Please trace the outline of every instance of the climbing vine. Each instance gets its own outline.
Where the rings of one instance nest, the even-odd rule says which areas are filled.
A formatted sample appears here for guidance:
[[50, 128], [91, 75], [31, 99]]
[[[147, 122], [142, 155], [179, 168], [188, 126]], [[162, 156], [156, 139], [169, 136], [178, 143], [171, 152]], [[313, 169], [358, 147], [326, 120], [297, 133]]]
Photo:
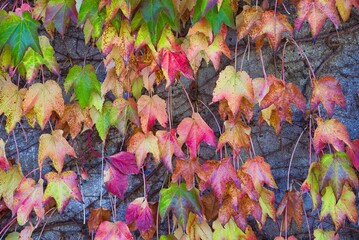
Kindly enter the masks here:
[[[308, 226], [309, 238], [322, 239], [339, 239], [338, 233], [347, 219], [356, 225], [358, 218], [355, 190], [359, 187], [357, 172], [359, 168], [359, 140], [351, 140], [344, 124], [333, 118], [334, 106], [346, 107], [346, 100], [338, 80], [332, 76], [317, 76], [308, 58], [295, 37], [295, 33], [302, 31], [303, 22], [308, 22], [314, 42], [317, 38], [325, 22], [330, 21], [336, 28], [350, 17], [352, 7], [359, 9], [358, 0], [300, 0], [288, 2], [280, 0], [259, 2], [226, 0], [219, 1], [167, 0], [154, 1], [128, 0], [38, 0], [34, 1], [4, 1], [0, 7], [0, 114], [4, 116], [2, 131], [6, 132], [7, 139], [0, 139], [0, 215], [10, 219], [0, 230], [0, 235], [12, 239], [30, 239], [33, 233], [56, 211], [63, 213], [71, 199], [83, 203], [84, 197], [78, 184], [92, 176], [87, 174], [86, 163], [73, 145], [86, 133], [89, 139], [83, 143], [91, 149], [94, 158], [101, 158], [101, 192], [99, 208], [92, 208], [86, 220], [89, 232], [97, 239], [133, 239], [137, 233], [145, 239], [159, 238], [168, 239], [256, 239], [256, 232], [246, 218], [251, 215], [257, 229], [261, 229], [269, 219], [278, 223], [278, 239], [288, 238], [288, 230], [292, 221], [300, 228], [306, 213], [303, 208], [303, 195], [308, 192], [320, 221], [332, 219], [334, 230], [320, 226], [312, 232]], [[309, 133], [308, 158], [309, 165], [308, 174], [300, 189], [294, 187], [290, 180], [290, 166], [285, 192], [279, 204], [275, 206], [275, 191], [278, 187], [272, 174], [271, 167], [264, 157], [256, 154], [251, 135], [251, 122], [272, 126], [277, 135], [281, 134], [283, 124], [292, 123], [293, 106], [309, 120], [294, 148], [290, 164], [296, 147], [304, 132]], [[103, 82], [99, 81], [97, 68], [83, 59], [83, 65], [74, 64], [65, 71], [55, 57], [53, 38], [64, 37], [70, 25], [83, 33], [85, 43], [97, 48], [101, 53], [106, 76]], [[28, 125], [43, 132], [38, 141], [37, 168], [25, 174], [22, 169], [18, 149], [16, 158], [8, 160], [5, 146], [11, 137], [18, 148], [14, 131], [23, 127], [25, 118]], [[210, 103], [201, 102], [215, 118], [216, 125], [212, 126], [201, 115], [191, 99], [191, 89], [187, 89], [186, 81], [195, 89], [199, 70], [203, 63], [219, 72]], [[307, 65], [306, 70], [311, 88], [311, 98], [307, 100], [295, 84], [285, 79], [284, 55], [288, 45], [294, 46]], [[122, 222], [116, 216], [116, 207], [110, 210], [101, 205], [104, 189], [121, 201], [125, 199], [132, 175], [143, 176], [143, 194], [132, 201], [126, 208]], [[252, 78], [243, 68], [244, 58], [238, 59], [238, 44], [242, 41], [246, 42], [245, 54], [253, 42], [259, 58], [258, 67], [264, 73], [262, 78]], [[147, 166], [154, 164], [164, 166], [168, 174], [154, 203], [148, 195], [151, 183], [146, 178]], [[174, 122], [171, 92], [174, 86], [180, 87], [193, 113]], [[262, 48], [269, 44], [273, 55], [282, 56], [281, 75], [265, 71]], [[116, 135], [123, 140], [118, 152], [110, 155], [105, 154], [110, 129], [116, 129]], [[216, 159], [200, 159], [202, 143], [209, 145], [216, 154]], [[226, 39], [229, 29], [236, 29], [236, 46], [234, 52], [227, 46]], [[96, 130], [101, 140], [101, 149], [93, 149], [90, 142]], [[65, 170], [66, 159], [78, 159], [77, 170]], [[159, 224], [166, 220], [169, 225], [167, 234], [160, 233]], [[220, 66], [223, 58], [234, 59], [234, 65]], [[288, 20], [290, 6], [296, 9], [294, 21]], [[160, 87], [165, 89], [166, 97], [157, 92]], [[215, 106], [219, 111], [213, 112], [207, 105]], [[241, 155], [244, 151], [249, 157], [244, 160]], [[61, 79], [64, 70], [67, 77]]]

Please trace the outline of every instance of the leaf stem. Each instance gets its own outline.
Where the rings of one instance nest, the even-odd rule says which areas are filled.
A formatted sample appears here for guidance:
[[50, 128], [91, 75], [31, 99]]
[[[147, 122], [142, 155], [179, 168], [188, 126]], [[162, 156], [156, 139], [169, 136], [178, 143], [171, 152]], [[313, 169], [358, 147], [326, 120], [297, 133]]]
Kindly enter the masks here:
[[193, 105], [189, 97], [188, 93], [185, 88], [184, 85], [180, 79], [178, 79], [178, 81], [182, 87], [185, 93], [189, 103], [191, 107], [193, 113], [195, 113]]
[[263, 58], [262, 51], [260, 48], [260, 61], [261, 59], [262, 68], [265, 80], [267, 80], [267, 75], [265, 70]]
[[291, 156], [288, 168], [287, 181], [287, 190], [289, 190], [290, 186], [289, 182], [290, 180], [290, 172], [292, 163], [294, 156], [294, 152], [295, 154], [296, 149], [301, 138], [306, 129], [306, 127], [301, 133], [297, 140], [293, 150]]
[[142, 171], [143, 183], [144, 192], [144, 196], [147, 201], [147, 192], [146, 181], [146, 177], [144, 171], [144, 167], [143, 166], [141, 167]]
[[21, 166], [20, 159], [20, 153], [18, 148], [17, 139], [16, 141], [15, 131], [12, 131], [14, 141], [17, 155], [16, 163], [20, 166]]
[[105, 145], [103, 141], [101, 149], [101, 171], [100, 188], [100, 207], [102, 207], [103, 191], [104, 174], [104, 145]]

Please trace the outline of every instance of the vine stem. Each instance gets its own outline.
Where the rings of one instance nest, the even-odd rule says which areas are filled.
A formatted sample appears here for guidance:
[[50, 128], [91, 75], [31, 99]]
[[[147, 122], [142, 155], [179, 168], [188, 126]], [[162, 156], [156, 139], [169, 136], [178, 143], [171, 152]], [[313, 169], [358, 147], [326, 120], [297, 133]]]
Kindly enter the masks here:
[[17, 139], [16, 141], [15, 131], [12, 131], [13, 135], [13, 137], [15, 145], [17, 156], [16, 163], [20, 166], [21, 166], [20, 161], [20, 153], [18, 148]]
[[172, 100], [171, 92], [172, 94], [172, 87], [171, 85], [168, 91], [168, 95], [167, 99], [168, 97], [167, 106], [168, 115], [169, 121], [168, 119], [170, 131], [172, 128], [172, 103], [171, 98]]
[[[160, 198], [159, 200], [157, 209], [156, 218], [156, 232], [157, 240], [159, 240], [159, 212], [160, 202]], [[168, 176], [168, 172], [166, 170], [166, 175], [162, 184], [161, 189], [161, 190], [163, 189], [166, 182]]]
[[54, 208], [49, 209], [45, 214], [45, 215], [49, 213], [50, 212], [51, 212], [50, 215], [45, 222], [41, 230], [38, 238], [36, 239], [40, 240], [44, 230], [48, 222], [48, 221], [52, 216], [56, 210], [56, 208], [52, 207]]
[[[87, 223], [86, 222], [86, 216], [85, 205], [86, 204], [82, 203], [83, 213], [83, 224]], [[82, 189], [82, 181], [81, 177], [79, 177], [79, 181], [81, 188], [80, 186], [80, 191], [83, 201], [84, 199], [84, 197]], [[77, 161], [74, 163], [76, 164], [76, 168], [78, 176], [80, 176], [80, 173], [79, 167]]]
[[262, 66], [262, 70], [264, 75], [265, 80], [267, 80], [267, 75], [265, 70], [264, 63], [263, 59], [262, 50], [260, 50], [260, 58]]
[[282, 75], [282, 81], [285, 82], [284, 66], [285, 49], [288, 41], [286, 41], [283, 48], [282, 55], [282, 63], [281, 67]]
[[301, 138], [306, 129], [306, 127], [301, 133], [297, 140], [293, 150], [291, 156], [288, 168], [287, 181], [287, 190], [289, 190], [290, 186], [289, 182], [290, 180], [290, 172], [292, 163], [294, 156], [294, 152], [295, 154], [296, 149]]
[[247, 49], [249, 52], [248, 48], [249, 50], [250, 43], [249, 39], [248, 39], [245, 50], [244, 51], [242, 58], [240, 67], [240, 71], [242, 71], [243, 67], [244, 59], [247, 52]]
[[101, 171], [100, 188], [100, 207], [102, 207], [103, 191], [103, 187], [104, 175], [103, 171], [104, 173], [104, 147], [105, 143], [103, 141], [101, 149]]
[[185, 93], [189, 103], [191, 107], [193, 113], [195, 113], [193, 104], [192, 103], [189, 97], [188, 93], [185, 88], [184, 85], [180, 79], [178, 79], [178, 81], [181, 85]]
[[144, 168], [142, 166], [141, 170], [142, 169], [143, 185], [144, 189], [144, 196], [147, 201], [147, 192], [146, 181], [146, 177], [144, 172]]
[[307, 215], [305, 208], [304, 207], [304, 212], [306, 221], [307, 229], [308, 227], [308, 232], [309, 240], [313, 239], [312, 238], [311, 235], [310, 231], [311, 233], [310, 228], [310, 227]]
[[[0, 234], [1, 235], [6, 233], [6, 232], [15, 221], [16, 220], [16, 216], [14, 217], [1, 229]], [[2, 240], [3, 235], [1, 238]]]

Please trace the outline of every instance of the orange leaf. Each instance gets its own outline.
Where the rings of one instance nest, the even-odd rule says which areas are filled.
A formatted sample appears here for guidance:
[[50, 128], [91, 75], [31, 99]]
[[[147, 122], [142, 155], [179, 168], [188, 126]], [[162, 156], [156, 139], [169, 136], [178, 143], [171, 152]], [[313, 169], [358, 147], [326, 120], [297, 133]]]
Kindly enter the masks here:
[[44, 129], [46, 123], [49, 119], [53, 111], [57, 113], [60, 116], [62, 116], [64, 109], [64, 100], [62, 96], [62, 90], [58, 83], [53, 80], [47, 80], [44, 84], [40, 83], [36, 83], [31, 86], [26, 93], [24, 98], [23, 105], [23, 113], [26, 114], [32, 110], [36, 117], [36, 119], [42, 130]]
[[141, 127], [144, 133], [147, 133], [152, 127], [155, 123], [156, 119], [157, 119], [161, 126], [165, 127], [167, 126], [168, 118], [166, 111], [166, 102], [157, 95], [155, 95], [151, 97], [146, 95], [142, 95], [139, 99], [137, 103], [138, 105], [138, 113], [140, 117], [141, 123]]
[[289, 191], [287, 190], [284, 194], [282, 200], [281, 200], [277, 209], [277, 216], [283, 215], [282, 216], [282, 231], [284, 231], [290, 224], [293, 218], [299, 228], [301, 228], [303, 217], [303, 200], [300, 192], [294, 191]]
[[260, 18], [256, 23], [256, 25], [252, 31], [251, 36], [253, 40], [260, 39], [261, 44], [256, 43], [257, 50], [262, 47], [262, 42], [261, 38], [267, 37], [270, 47], [275, 51], [276, 51], [280, 43], [283, 33], [287, 33], [292, 36], [293, 30], [292, 26], [289, 23], [286, 16], [278, 12], [275, 13], [273, 10], [268, 10], [263, 13]]
[[156, 163], [158, 164], [160, 160], [160, 152], [158, 144], [158, 139], [154, 136], [152, 132], [149, 132], [145, 134], [141, 132], [138, 132], [131, 136], [129, 140], [127, 151], [135, 154], [136, 158], [136, 162], [138, 167], [142, 167], [145, 162], [145, 158], [146, 158], [148, 153], [152, 153], [152, 155]]
[[218, 143], [217, 150], [221, 149], [226, 143], [229, 143], [233, 150], [236, 155], [238, 155], [241, 149], [244, 148], [248, 150], [250, 146], [250, 138], [251, 128], [245, 124], [240, 120], [234, 121], [229, 120], [224, 122], [225, 130], [225, 131], [220, 137]]
[[42, 134], [39, 139], [38, 160], [39, 166], [41, 170], [45, 159], [48, 157], [51, 159], [55, 168], [59, 172], [61, 172], [63, 167], [65, 155], [69, 155], [75, 158], [77, 158], [76, 154], [74, 150], [63, 136], [62, 137], [63, 131], [61, 130], [55, 130], [50, 134]]
[[352, 141], [352, 145], [351, 149], [349, 146], [346, 147], [346, 151], [349, 157], [350, 157], [355, 168], [359, 171], [359, 139], [356, 139]]
[[202, 179], [204, 179], [206, 174], [202, 169], [202, 167], [197, 158], [191, 158], [187, 160], [176, 158], [176, 168], [172, 176], [172, 183], [175, 183], [179, 181], [181, 176], [183, 177], [186, 183], [186, 187], [188, 191], [192, 189], [195, 185], [195, 174], [196, 174]]
[[333, 77], [329, 76], [325, 76], [317, 80], [313, 80], [314, 87], [312, 92], [312, 96], [310, 101], [311, 109], [314, 110], [318, 105], [321, 101], [329, 117], [333, 116], [334, 110], [334, 105], [335, 103], [344, 108], [346, 104], [346, 100], [340, 85], [337, 80]]
[[197, 153], [200, 142], [203, 141], [207, 143], [208, 145], [215, 146], [216, 144], [214, 133], [213, 131], [206, 123], [198, 113], [193, 113], [191, 118], [184, 118], [178, 126], [177, 131], [179, 135], [179, 140], [180, 144], [186, 143], [189, 149], [190, 155], [192, 157], [196, 157]]
[[83, 123], [85, 120], [85, 116], [84, 111], [86, 111], [87, 110], [82, 110], [79, 104], [78, 103], [74, 103], [72, 104], [66, 104], [65, 107], [64, 112], [60, 119], [56, 121], [56, 125], [55, 128], [58, 129], [63, 129], [66, 134], [66, 136], [69, 132], [73, 140], [80, 132], [81, 132]]
[[249, 34], [252, 30], [255, 25], [256, 21], [260, 19], [263, 13], [263, 11], [261, 7], [257, 6], [252, 6], [245, 5], [244, 7], [243, 5], [243, 10], [236, 18], [237, 35], [238, 39], [237, 40], [239, 41]]
[[252, 80], [246, 72], [242, 71], [236, 72], [234, 66], [227, 66], [219, 75], [216, 86], [213, 92], [213, 96], [212, 103], [217, 102], [225, 98], [228, 101], [228, 105], [235, 117], [239, 110], [242, 98], [245, 98], [251, 102], [254, 100], [254, 96], [252, 84]]
[[90, 216], [88, 222], [89, 231], [92, 232], [96, 231], [96, 230], [100, 224], [104, 221], [109, 221], [111, 217], [111, 211], [107, 209], [100, 207], [101, 208], [91, 209], [90, 212]]
[[359, 8], [359, 1], [355, 0], [336, 0], [336, 7], [337, 7], [341, 17], [345, 23], [349, 18], [352, 7], [353, 6], [355, 6], [358, 10]]
[[348, 133], [344, 124], [339, 121], [335, 119], [330, 119], [325, 121], [320, 117], [316, 119], [318, 126], [315, 131], [314, 136], [313, 142], [314, 148], [317, 154], [324, 148], [326, 144], [332, 144], [335, 150], [340, 152], [344, 151], [344, 143], [350, 147], [351, 147], [351, 142]]

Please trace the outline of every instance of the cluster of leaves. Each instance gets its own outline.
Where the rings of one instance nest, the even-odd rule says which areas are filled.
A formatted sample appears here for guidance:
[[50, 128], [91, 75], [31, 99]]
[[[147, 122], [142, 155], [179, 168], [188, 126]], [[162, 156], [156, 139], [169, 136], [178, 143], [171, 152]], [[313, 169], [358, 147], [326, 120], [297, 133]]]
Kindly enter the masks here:
[[[313, 201], [313, 210], [321, 206], [320, 219], [331, 216], [337, 231], [347, 218], [354, 223], [358, 220], [354, 190], [359, 184], [353, 165], [358, 171], [358, 140], [351, 141], [344, 125], [332, 117], [335, 103], [344, 108], [346, 102], [338, 81], [329, 75], [318, 79], [311, 73], [313, 87], [310, 102], [310, 116], [316, 118], [317, 125], [312, 143], [319, 160], [311, 164], [308, 175], [299, 192], [289, 186], [276, 210], [274, 202], [276, 185], [269, 164], [252, 150], [250, 125], [256, 104], [260, 107], [259, 123], [273, 126], [276, 133], [280, 133], [283, 122], [292, 122], [292, 104], [305, 114], [307, 101], [297, 86], [271, 74], [262, 78], [252, 79], [247, 72], [228, 65], [220, 72], [211, 103], [217, 103], [224, 130], [217, 140], [213, 130], [192, 106], [192, 116], [183, 118], [177, 126], [173, 125], [169, 101], [156, 94], [155, 87], [162, 84], [168, 89], [178, 82], [181, 74], [194, 82], [203, 60], [219, 71], [222, 54], [231, 59], [231, 52], [225, 41], [228, 27], [237, 29], [237, 42], [248, 36], [254, 41], [259, 53], [266, 40], [276, 52], [285, 34], [292, 43], [294, 31], [286, 16], [278, 11], [258, 6], [245, 5], [236, 17], [240, 9], [237, 1], [188, 1], [164, 0], [159, 1], [123, 0], [37, 0], [34, 6], [23, 4], [13, 11], [0, 10], [0, 113], [6, 116], [5, 130], [9, 135], [25, 116], [30, 126], [35, 127], [37, 123], [43, 131], [48, 123], [52, 129], [50, 134], [44, 133], [39, 137], [38, 160], [40, 176], [37, 180], [23, 175], [18, 158], [15, 163], [6, 159], [4, 140], [0, 140], [0, 195], [4, 208], [11, 210], [19, 225], [25, 226], [21, 232], [10, 233], [17, 239], [28, 238], [44, 217], [46, 210], [56, 205], [58, 212], [64, 211], [70, 199], [83, 201], [75, 171], [63, 171], [65, 157], [78, 158], [67, 138], [75, 139], [80, 133], [89, 129], [96, 129], [104, 145], [110, 128], [118, 128], [118, 134], [127, 139], [125, 149], [111, 156], [105, 157], [104, 184], [109, 192], [123, 200], [129, 183], [128, 175], [142, 173], [149, 162], [162, 163], [171, 175], [171, 183], [160, 191], [159, 202], [149, 202], [145, 182], [144, 196], [137, 198], [127, 206], [126, 221], [111, 221], [111, 211], [101, 208], [90, 210], [89, 231], [96, 231], [95, 239], [132, 239], [131, 231], [139, 231], [143, 238], [151, 239], [156, 232], [159, 214], [162, 219], [172, 212], [176, 229], [173, 234], [161, 237], [165, 239], [256, 239], [255, 234], [246, 219], [250, 214], [261, 229], [269, 216], [274, 222], [282, 215], [281, 231], [286, 231], [292, 220], [301, 228], [303, 217], [302, 193], [309, 191]], [[44, 65], [54, 74], [59, 76], [60, 72], [49, 37], [37, 35], [40, 21], [51, 38], [57, 30], [63, 37], [70, 22], [83, 30], [86, 44], [92, 42], [101, 51], [107, 74], [103, 84], [98, 80], [94, 66], [88, 65], [71, 67], [62, 86], [55, 81], [42, 78], [42, 82], [34, 82]], [[352, 6], [359, 7], [357, 1], [343, 0], [295, 0], [298, 18], [294, 21], [294, 30], [299, 31], [304, 21], [308, 20], [314, 40], [328, 17], [337, 28], [341, 24], [336, 6], [343, 21], [348, 20]], [[219, 153], [219, 160], [199, 160], [201, 142], [214, 147]], [[313, 233], [316, 238], [337, 237], [335, 232], [318, 229]], [[41, 175], [47, 157], [51, 160], [54, 171]], [[252, 156], [240, 164], [240, 153], [244, 149]], [[321, 102], [329, 118], [325, 119], [316, 110]], [[14, 76], [26, 79], [26, 86], [12, 83]], [[61, 88], [72, 95], [69, 102], [65, 102]], [[36, 226], [29, 219], [33, 209], [37, 217]], [[223, 156], [222, 151], [228, 146], [232, 149]], [[333, 153], [324, 154], [328, 150]]]

